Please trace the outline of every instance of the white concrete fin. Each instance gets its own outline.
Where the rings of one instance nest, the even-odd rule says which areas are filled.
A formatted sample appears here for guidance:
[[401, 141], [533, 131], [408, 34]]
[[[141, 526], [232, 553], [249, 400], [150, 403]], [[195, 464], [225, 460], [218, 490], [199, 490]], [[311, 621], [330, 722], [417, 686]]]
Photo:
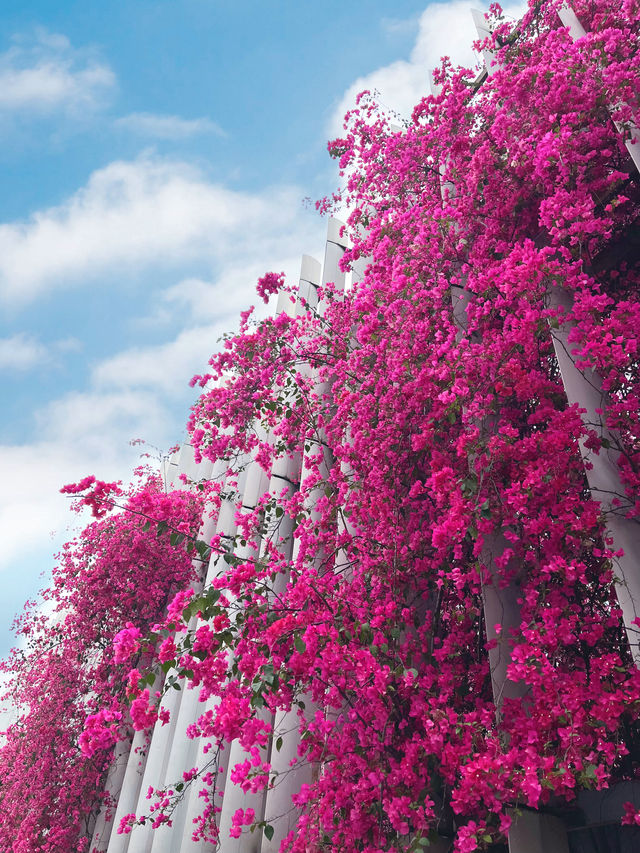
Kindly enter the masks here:
[[[618, 121], [614, 121], [616, 128], [625, 138], [624, 142], [632, 161], [640, 173], [640, 129], [633, 124], [629, 126], [625, 127]], [[558, 12], [561, 22], [569, 29], [569, 33], [574, 41], [587, 35], [586, 32], [580, 21], [571, 6], [566, 2]]]
[[165, 490], [168, 491], [174, 489], [179, 483], [179, 462], [181, 450], [179, 450], [173, 452], [170, 457], [163, 457], [161, 464], [161, 473]]
[[[189, 481], [196, 482], [203, 479], [209, 479], [212, 473], [213, 463], [208, 459], [203, 459], [197, 464], [195, 460], [194, 449], [190, 444], [186, 443], [181, 446], [179, 464], [179, 475], [185, 474]], [[178, 479], [177, 487], [184, 487], [181, 480]]]
[[[298, 759], [298, 745], [300, 741], [299, 722], [296, 710], [280, 711], [276, 714], [273, 735], [274, 742], [281, 738], [280, 750], [275, 750], [275, 742], [272, 746], [270, 762], [275, 776], [273, 786], [268, 790], [266, 798], [266, 820], [272, 823], [275, 832], [271, 840], [263, 839], [261, 853], [278, 853], [282, 841], [290, 831], [295, 829], [298, 813], [292, 803], [292, 796], [298, 792], [303, 784], [311, 784], [313, 780], [313, 766], [308, 760]], [[311, 700], [305, 696], [307, 706], [311, 706]]]
[[346, 248], [347, 244], [346, 236], [341, 236], [341, 230], [346, 226], [343, 222], [334, 217], [329, 217], [327, 232], [327, 241]]
[[[343, 227], [343, 223], [333, 217], [329, 219], [322, 275], [322, 285], [332, 282], [338, 291], [344, 290], [345, 284], [345, 273], [342, 272], [339, 265], [347, 245], [346, 237], [341, 237], [340, 232]], [[320, 312], [323, 313], [323, 306], [320, 306]]]
[[428, 75], [430, 89], [432, 96], [436, 97], [440, 95], [442, 91], [442, 85], [435, 82], [434, 75], [434, 70], [429, 70]]
[[372, 261], [372, 258], [368, 256], [367, 257], [361, 256], [356, 260], [351, 262], [351, 285], [363, 281], [365, 277], [365, 273], [367, 268]]
[[[484, 12], [475, 8], [470, 10], [478, 35], [478, 39], [483, 40], [489, 38], [492, 34]], [[495, 72], [500, 67], [493, 63], [495, 62], [494, 52], [487, 49], [482, 51], [485, 66], [488, 76]]]
[[257, 504], [259, 499], [268, 489], [268, 479], [266, 473], [257, 463], [253, 463], [250, 467], [248, 474], [244, 492], [242, 505], [247, 509], [253, 509]]
[[133, 813], [137, 804], [146, 760], [146, 755], [144, 751], [146, 736], [145, 731], [136, 731], [131, 745], [121, 791], [113, 821], [113, 828], [110, 835], [109, 844], [107, 849], [108, 853], [127, 853], [129, 846], [130, 834], [118, 833], [117, 830], [122, 819], [125, 815]]
[[[593, 498], [599, 502], [606, 519], [606, 531], [613, 541], [613, 548], [623, 552], [614, 562], [616, 575], [619, 579], [616, 590], [632, 653], [640, 664], [640, 647], [638, 641], [638, 629], [633, 622], [640, 614], [640, 574], [637, 568], [640, 562], [640, 526], [635, 520], [626, 517], [625, 502], [625, 487], [621, 479], [619, 460], [623, 444], [619, 435], [608, 428], [600, 413], [607, 406], [607, 397], [602, 388], [602, 379], [591, 369], [581, 370], [576, 366], [569, 337], [572, 324], [565, 322], [559, 329], [552, 332], [552, 340], [562, 382], [569, 405], [576, 405], [580, 408], [582, 420], [587, 428], [594, 431], [603, 442], [603, 446], [597, 454], [586, 446], [584, 437], [578, 444], [585, 464], [585, 473]], [[573, 300], [571, 294], [559, 287], [550, 287], [549, 300], [551, 307], [563, 307], [565, 314], [572, 310]]]
[[[116, 744], [114, 751], [113, 762], [107, 774], [105, 785], [105, 791], [113, 801], [117, 803], [118, 797], [121, 792], [128, 762], [131, 745], [128, 741], [121, 741]], [[92, 853], [104, 853], [107, 849], [114, 824], [113, 819], [107, 821], [107, 814], [110, 810], [113, 815], [113, 807], [103, 804], [96, 821], [92, 835], [91, 848]]]
[[480, 39], [484, 39], [489, 37], [493, 34], [489, 26], [484, 11], [472, 7], [471, 12], [473, 21]]
[[306, 254], [303, 254], [301, 262], [300, 280], [309, 282], [317, 286], [320, 282], [321, 276], [321, 265], [318, 260]]
[[574, 11], [567, 3], [558, 10], [558, 15], [563, 25], [569, 29], [569, 33], [574, 40], [584, 37], [587, 34], [585, 30]]

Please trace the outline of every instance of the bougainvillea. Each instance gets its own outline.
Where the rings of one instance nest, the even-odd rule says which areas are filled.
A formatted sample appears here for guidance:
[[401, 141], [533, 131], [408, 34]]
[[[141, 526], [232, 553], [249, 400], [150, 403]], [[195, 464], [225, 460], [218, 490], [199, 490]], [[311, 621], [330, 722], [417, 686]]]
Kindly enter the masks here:
[[[615, 544], [608, 535], [608, 509], [589, 493], [583, 453], [616, 452], [622, 486], [609, 507], [640, 520], [639, 283], [637, 244], [640, 186], [625, 144], [638, 120], [640, 9], [636, 1], [579, 0], [574, 7], [588, 35], [575, 41], [558, 19], [559, 1], [532, 3], [520, 23], [506, 23], [492, 6], [492, 73], [487, 77], [444, 63], [435, 76], [439, 92], [420, 101], [406, 127], [396, 131], [365, 95], [345, 122], [345, 137], [329, 144], [346, 180], [339, 202], [350, 209], [345, 267], [366, 257], [366, 275], [343, 295], [330, 282], [319, 291], [320, 309], [300, 300], [294, 310], [252, 325], [246, 312], [240, 330], [212, 360], [189, 424], [197, 455], [231, 464], [224, 500], [236, 500], [236, 538], [215, 535], [211, 543], [213, 583], [198, 596], [181, 591], [143, 647], [159, 649], [156, 667], [174, 671], [208, 703], [188, 733], [207, 745], [207, 759], [152, 802], [154, 825], [165, 823], [189, 786], [202, 788], [202, 813], [193, 826], [196, 837], [218, 840], [218, 757], [234, 739], [245, 753], [225, 780], [248, 794], [272, 790], [282, 781], [274, 764], [283, 740], [272, 728], [273, 715], [289, 712], [300, 732], [298, 760], [314, 769], [292, 794], [298, 824], [282, 841], [282, 851], [418, 851], [439, 835], [451, 839], [457, 853], [470, 853], [503, 842], [516, 808], [570, 810], [578, 791], [638, 778], [640, 675], [634, 661], [638, 625], [620, 618]], [[579, 371], [596, 373], [602, 388], [601, 423], [587, 423], [577, 404], [568, 402], [555, 355], [564, 340]], [[124, 710], [106, 696], [91, 709], [81, 741], [86, 751], [107, 746]], [[286, 474], [249, 509], [242, 504], [241, 475], [253, 464]], [[127, 683], [135, 726], [146, 729], [155, 709], [138, 663]], [[118, 661], [137, 651], [139, 621], [125, 611], [111, 633]], [[272, 839], [276, 815], [259, 816], [250, 805], [232, 814], [231, 836], [259, 826]], [[511, 602], [504, 620], [487, 621], [489, 596]], [[282, 276], [269, 272], [258, 284], [263, 299], [282, 285]], [[503, 674], [489, 664], [496, 648], [505, 655]], [[623, 821], [637, 823], [637, 810], [628, 803]], [[144, 815], [126, 815], [126, 830]]]
[[[638, 389], [639, 275], [630, 235], [638, 228], [640, 196], [637, 174], [624, 143], [637, 116], [638, 4], [589, 2], [575, 6], [588, 35], [574, 42], [552, 3], [534, 3], [517, 26], [502, 21], [493, 7], [493, 73], [485, 80], [444, 63], [435, 76], [440, 91], [419, 103], [408, 126], [395, 131], [367, 96], [347, 118], [344, 138], [329, 144], [347, 179], [341, 202], [351, 210], [348, 231], [353, 246], [343, 263], [368, 258], [365, 278], [343, 296], [325, 288], [322, 315], [311, 307], [245, 328], [212, 363], [191, 418], [192, 440], [204, 457], [256, 458], [267, 471], [285, 459], [298, 459], [297, 488], [268, 494], [254, 513], [237, 515], [243, 540], [263, 538], [260, 547], [219, 561], [214, 595], [194, 601], [176, 623], [176, 665], [217, 702], [217, 711], [201, 719], [194, 733], [219, 746], [236, 737], [244, 740], [248, 760], [232, 769], [231, 780], [247, 791], [279, 782], [267, 761], [264, 710], [298, 709], [301, 759], [317, 767], [312, 781], [293, 796], [301, 817], [282, 850], [416, 850], [436, 833], [454, 838], [458, 853], [484, 848], [505, 838], [514, 807], [569, 806], [579, 790], [637, 776], [640, 679], [620, 618], [612, 549], [602, 508], [588, 491], [579, 442], [596, 454], [608, 448], [602, 433], [566, 401], [552, 339], [565, 331], [578, 369], [598, 371], [604, 393], [601, 417], [619, 441], [623, 512], [637, 518], [640, 459]], [[510, 592], [518, 609], [517, 625], [484, 624], [489, 587]], [[206, 655], [194, 658], [187, 618], [199, 607], [207, 623]], [[488, 651], [500, 643], [508, 650], [507, 681], [492, 688]], [[213, 798], [195, 833], [216, 839]], [[286, 521], [295, 522], [293, 553], [281, 535]], [[551, 298], [554, 288], [570, 295], [568, 314]], [[252, 818], [240, 809], [233, 821], [235, 835]]]
[[164, 615], [167, 597], [193, 579], [192, 559], [183, 546], [172, 547], [168, 535], [157, 535], [157, 523], [192, 536], [197, 532], [202, 511], [201, 499], [186, 491], [165, 492], [157, 476], [140, 473], [139, 483], [125, 492], [115, 484], [105, 484], [90, 477], [61, 491], [80, 496], [76, 509], [88, 504], [97, 518], [61, 551], [50, 588], [17, 620], [17, 631], [25, 640], [3, 666], [9, 682], [9, 694], [19, 716], [4, 735], [0, 752], [1, 779], [0, 794], [0, 849], [17, 853], [87, 850], [93, 819], [102, 805], [105, 773], [111, 763], [114, 745], [131, 737], [131, 719], [123, 700], [131, 659], [124, 667], [111, 646], [119, 637], [122, 650], [123, 629], [137, 638]]

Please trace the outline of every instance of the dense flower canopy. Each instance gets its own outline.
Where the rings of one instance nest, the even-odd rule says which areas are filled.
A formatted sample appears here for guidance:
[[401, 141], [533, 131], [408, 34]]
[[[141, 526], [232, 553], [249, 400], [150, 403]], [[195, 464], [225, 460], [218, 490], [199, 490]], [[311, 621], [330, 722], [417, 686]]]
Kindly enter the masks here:
[[[172, 548], [166, 536], [156, 536], [155, 522], [161, 522], [191, 534], [196, 533], [203, 507], [199, 498], [185, 491], [165, 493], [158, 478], [141, 472], [140, 481], [125, 494], [115, 484], [97, 483], [93, 477], [63, 490], [71, 494], [93, 487], [82, 502], [92, 506], [97, 519], [63, 549], [53, 574], [53, 583], [17, 622], [18, 633], [26, 640], [4, 665], [12, 700], [21, 715], [7, 730], [0, 752], [1, 779], [0, 796], [0, 849], [14, 852], [86, 850], [92, 822], [100, 805], [105, 772], [111, 761], [114, 743], [130, 734], [129, 715], [122, 709], [129, 668], [115, 661], [112, 644], [116, 635], [130, 619], [145, 632], [164, 614], [168, 596], [193, 580], [192, 560], [183, 547]], [[149, 518], [154, 521], [154, 530], [146, 530]], [[89, 714], [89, 726], [82, 732]]]
[[[208, 759], [171, 790], [159, 790], [153, 822], [163, 824], [188, 785], [204, 788], [203, 811], [193, 831], [212, 840], [218, 839], [217, 758], [234, 739], [245, 752], [225, 781], [250, 794], [273, 789], [281, 738], [271, 738], [272, 716], [290, 711], [300, 732], [299, 762], [313, 768], [292, 796], [300, 817], [281, 850], [383, 851], [420, 849], [437, 835], [454, 840], [456, 853], [472, 853], [504, 840], [516, 807], [570, 812], [577, 792], [638, 778], [640, 677], [635, 661], [639, 628], [619, 607], [621, 580], [612, 517], [634, 526], [640, 520], [639, 244], [640, 186], [627, 146], [639, 117], [638, 3], [579, 2], [573, 7], [588, 34], [576, 41], [561, 23], [556, 0], [532, 5], [518, 24], [503, 22], [493, 7], [492, 72], [487, 78], [444, 64], [436, 74], [437, 93], [420, 102], [406, 128], [394, 129], [366, 95], [345, 121], [345, 137], [329, 144], [346, 178], [341, 200], [351, 211], [345, 267], [367, 258], [365, 276], [344, 294], [327, 282], [317, 307], [309, 300], [258, 324], [244, 316], [241, 329], [212, 360], [190, 420], [191, 440], [202, 458], [230, 460], [224, 499], [236, 503], [234, 540], [218, 534], [212, 539], [212, 583], [200, 595], [181, 591], [152, 635], [140, 639], [153, 617], [131, 598], [104, 634], [105, 642], [117, 635], [116, 660], [156, 652], [155, 668], [178, 672], [209, 703], [189, 734], [211, 745]], [[562, 348], [578, 370], [598, 384], [601, 404], [593, 421], [568, 397], [558, 365]], [[615, 455], [620, 489], [605, 501], [592, 495], [588, 473], [604, 453]], [[91, 717], [82, 741], [101, 748], [125, 710], [106, 691], [99, 725]], [[128, 684], [135, 726], [144, 729], [156, 718], [139, 664]], [[242, 507], [242, 480], [256, 463], [269, 475], [287, 471], [251, 508]], [[235, 813], [232, 834], [257, 823], [270, 839], [274, 827], [248, 807]], [[281, 274], [269, 273], [258, 284], [262, 298], [284, 286]], [[63, 850], [32, 838], [24, 850]], [[503, 606], [504, 618], [491, 619], [491, 600]], [[83, 667], [72, 663], [73, 679], [85, 678]], [[123, 830], [144, 816], [129, 815]], [[166, 583], [153, 605], [163, 605]]]

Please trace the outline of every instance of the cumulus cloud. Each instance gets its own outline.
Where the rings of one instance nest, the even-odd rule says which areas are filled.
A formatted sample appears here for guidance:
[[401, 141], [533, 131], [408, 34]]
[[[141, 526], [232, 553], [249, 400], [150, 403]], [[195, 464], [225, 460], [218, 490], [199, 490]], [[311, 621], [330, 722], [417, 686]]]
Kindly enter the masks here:
[[0, 338], [0, 371], [27, 371], [46, 359], [47, 355], [47, 349], [33, 337], [24, 333], [19, 333], [9, 337]]
[[216, 123], [205, 117], [193, 119], [187, 119], [173, 115], [163, 115], [144, 112], [136, 112], [116, 119], [115, 125], [141, 136], [170, 140], [180, 140], [203, 134], [211, 134], [222, 137], [226, 135], [225, 131]]
[[13, 46], [0, 56], [0, 111], [25, 115], [49, 113], [56, 111], [78, 114], [101, 104], [106, 96], [115, 86], [116, 78], [110, 67], [94, 57], [87, 51], [74, 49], [65, 36], [38, 30], [34, 38], [16, 38]]
[[223, 323], [202, 325], [182, 331], [176, 338], [168, 342], [153, 346], [131, 348], [103, 361], [93, 370], [93, 379], [97, 387], [102, 388], [114, 387], [119, 388], [151, 388], [169, 393], [174, 389], [186, 386], [191, 376], [204, 370], [208, 358], [216, 347], [218, 338], [229, 329], [229, 323]]
[[[240, 312], [256, 302], [255, 284], [259, 276], [265, 272], [265, 259], [249, 260], [243, 265], [233, 265], [224, 269], [213, 283], [194, 278], [188, 278], [165, 290], [160, 296], [164, 310], [180, 317], [186, 326], [174, 339], [161, 344], [133, 347], [104, 360], [93, 369], [91, 377], [94, 387], [102, 389], [145, 388], [168, 395], [175, 394], [185, 388], [192, 375], [205, 372], [209, 356], [220, 347], [219, 341], [224, 333], [231, 332], [237, 327]], [[274, 255], [268, 267], [284, 271], [287, 281], [295, 283], [299, 274], [300, 255], [288, 255], [282, 250], [280, 255]], [[268, 310], [260, 303], [254, 316], [258, 317]]]
[[[180, 430], [166, 405], [159, 397], [142, 389], [90, 390], [68, 393], [48, 404], [35, 414], [38, 438], [29, 443], [0, 444], [0, 464], [5, 484], [12, 484], [0, 496], [0, 536], [3, 546], [0, 556], [0, 570], [15, 566], [35, 553], [50, 555], [64, 540], [64, 530], [76, 521], [69, 513], [69, 500], [59, 494], [60, 487], [92, 473], [104, 479], [128, 479], [139, 452], [128, 445], [131, 438], [147, 435], [166, 448], [179, 437]], [[55, 548], [51, 540], [52, 533], [56, 533]]]
[[[473, 21], [471, 11], [474, 4], [461, 0], [430, 3], [416, 22], [416, 39], [408, 60], [399, 60], [356, 79], [343, 94], [332, 113], [329, 123], [328, 132], [331, 136], [341, 135], [343, 118], [346, 112], [354, 107], [356, 95], [363, 90], [379, 92], [377, 100], [383, 107], [391, 112], [399, 113], [402, 118], [409, 119], [416, 103], [429, 92], [429, 72], [439, 65], [441, 57], [449, 56], [453, 63], [473, 68], [478, 67], [479, 59], [470, 46], [478, 37]], [[519, 18], [525, 9], [524, 2], [503, 7], [506, 17]], [[388, 21], [386, 27], [398, 27], [405, 22]]]
[[[0, 291], [7, 302], [26, 301], [73, 280], [79, 285], [91, 276], [134, 265], [150, 276], [157, 267], [175, 269], [175, 283], [156, 294], [149, 311], [162, 310], [179, 331], [163, 342], [118, 350], [92, 366], [85, 387], [62, 395], [34, 413], [35, 438], [22, 443], [0, 445], [0, 465], [11, 488], [0, 494], [0, 534], [3, 542], [0, 569], [24, 557], [26, 549], [43, 554], [52, 552], [49, 530], [64, 531], [69, 522], [68, 502], [57, 493], [61, 485], [92, 473], [104, 479], [128, 479], [137, 453], [127, 443], [139, 436], [164, 449], [181, 439], [194, 391], [187, 386], [193, 373], [203, 373], [220, 336], [237, 325], [239, 311], [256, 302], [255, 283], [267, 269], [284, 270], [291, 281], [298, 276], [302, 251], [316, 252], [322, 246], [326, 222], [301, 210], [301, 189], [275, 187], [256, 193], [238, 193], [212, 183], [188, 165], [148, 157], [129, 163], [113, 163], [98, 172], [63, 205], [37, 213], [29, 223], [0, 226]], [[184, 277], [184, 262], [201, 260], [211, 273], [205, 278]], [[49, 351], [73, 348], [73, 339], [50, 344]]]
[[24, 372], [43, 365], [45, 363], [49, 365], [57, 364], [59, 355], [64, 353], [77, 351], [83, 347], [78, 339], [71, 337], [54, 341], [46, 346], [32, 335], [22, 332], [8, 337], [0, 338], [0, 371]]
[[288, 234], [302, 235], [310, 230], [303, 225], [312, 218], [301, 216], [302, 190], [294, 187], [276, 187], [257, 193], [237, 192], [209, 181], [199, 172], [185, 163], [144, 157], [132, 162], [116, 161], [93, 173], [85, 186], [61, 205], [37, 212], [28, 221], [0, 224], [0, 301], [17, 306], [26, 304], [48, 290], [94, 280], [106, 270], [164, 265], [176, 269], [192, 259], [208, 259], [213, 262], [227, 262], [234, 257], [269, 257], [271, 247]]

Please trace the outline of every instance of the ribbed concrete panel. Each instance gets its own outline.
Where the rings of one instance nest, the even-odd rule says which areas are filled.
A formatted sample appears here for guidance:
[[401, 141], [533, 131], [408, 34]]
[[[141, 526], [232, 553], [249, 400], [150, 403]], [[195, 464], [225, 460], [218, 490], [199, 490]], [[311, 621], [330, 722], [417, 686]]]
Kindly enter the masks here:
[[[262, 799], [255, 803], [228, 779], [230, 769], [247, 756], [236, 757], [239, 747], [235, 741], [231, 746], [226, 745], [219, 761], [217, 792], [223, 792], [223, 797], [216, 797], [216, 805], [222, 805], [221, 825], [223, 818], [228, 818], [229, 826], [221, 837], [224, 841], [223, 850], [235, 848], [234, 839], [229, 839], [228, 832], [231, 827], [231, 817], [238, 808], [247, 808], [250, 804], [259, 815]], [[182, 853], [215, 853], [215, 844], [193, 840], [194, 822], [202, 812], [205, 802], [199, 794], [204, 785], [197, 783], [189, 787], [184, 806], [184, 819], [179, 848]], [[266, 491], [267, 481], [265, 473], [255, 461], [249, 463], [238, 489], [237, 500], [228, 502], [235, 516], [237, 505], [246, 509], [254, 509], [261, 495]], [[213, 751], [208, 748], [210, 743], [206, 737], [198, 740], [196, 757], [194, 765], [200, 770], [212, 759]], [[259, 539], [242, 546], [234, 547], [234, 555], [241, 559], [254, 559], [258, 553]], [[215, 710], [219, 703], [218, 697], [212, 697], [199, 710], [199, 714]], [[235, 536], [236, 524], [235, 519], [226, 518], [226, 530]], [[180, 827], [176, 825], [175, 830], [176, 836]], [[255, 833], [252, 837], [259, 838], [259, 833]]]
[[[568, 338], [571, 328], [569, 323], [564, 323], [561, 328], [552, 332], [554, 349], [568, 403], [579, 407], [585, 427], [596, 433], [603, 445], [598, 454], [587, 448], [584, 439], [580, 441], [580, 450], [585, 463], [585, 472], [593, 498], [599, 502], [606, 519], [606, 529], [612, 541], [614, 550], [623, 550], [622, 554], [614, 559], [615, 573], [620, 580], [616, 588], [631, 649], [636, 661], [640, 662], [640, 648], [638, 642], [638, 628], [632, 623], [640, 614], [640, 526], [636, 520], [625, 518], [629, 501], [625, 497], [625, 487], [621, 480], [619, 461], [623, 445], [619, 435], [608, 429], [601, 413], [607, 408], [608, 401], [599, 376], [590, 369], [581, 370], [577, 367]], [[550, 293], [551, 307], [562, 307], [567, 314], [572, 308], [572, 296], [560, 288], [551, 288]]]
[[118, 828], [123, 818], [127, 815], [134, 813], [139, 796], [146, 758], [145, 748], [147, 739], [145, 732], [139, 731], [135, 733], [129, 754], [120, 795], [114, 817], [112, 829], [107, 849], [108, 853], [127, 853], [129, 847], [130, 833], [118, 833]]
[[[105, 791], [108, 795], [111, 803], [117, 803], [122, 790], [129, 757], [131, 749], [130, 741], [122, 741], [115, 745], [114, 751], [113, 762], [107, 774], [105, 785]], [[107, 850], [114, 822], [106, 819], [109, 812], [113, 813], [114, 809], [113, 805], [103, 805], [97, 818], [92, 835], [91, 848], [92, 853], [103, 853]]]
[[[618, 122], [614, 122], [617, 129], [625, 137], [625, 145], [634, 164], [636, 169], [640, 171], [640, 129], [634, 125], [626, 129]], [[557, 12], [563, 24], [569, 29], [569, 33], [574, 40], [578, 40], [586, 35], [586, 31], [579, 20], [572, 7], [567, 3]]]

